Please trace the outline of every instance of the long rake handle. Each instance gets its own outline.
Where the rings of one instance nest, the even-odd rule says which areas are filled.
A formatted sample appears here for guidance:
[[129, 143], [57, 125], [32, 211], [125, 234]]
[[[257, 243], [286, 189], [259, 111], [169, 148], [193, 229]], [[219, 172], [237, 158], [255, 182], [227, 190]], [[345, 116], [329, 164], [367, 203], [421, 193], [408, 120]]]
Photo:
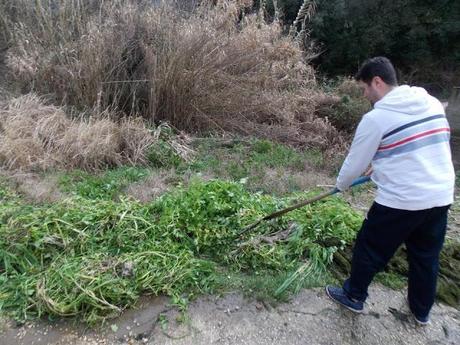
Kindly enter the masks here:
[[268, 215], [260, 219], [255, 223], [252, 224], [243, 229], [244, 230], [239, 233], [239, 235], [241, 235], [254, 228], [261, 223], [261, 222], [279, 217], [291, 211], [302, 207], [319, 200], [336, 193], [334, 190], [321, 194], [311, 199], [305, 200], [287, 208], [278, 211]]
[[310, 199], [302, 201], [287, 208], [278, 211], [264, 217], [260, 220], [268, 220], [276, 218], [281, 216], [293, 210], [300, 208], [309, 204], [327, 197], [336, 193], [334, 189], [325, 193], [319, 195]]
[[[334, 194], [335, 194], [341, 191], [337, 188], [333, 188], [333, 189], [325, 193], [319, 195], [310, 199], [302, 201], [289, 207], [270, 214], [262, 218], [255, 223], [244, 228], [238, 235], [241, 235], [254, 228], [258, 225], [263, 221], [273, 219], [281, 216], [293, 210], [300, 208], [309, 204], [317, 201]], [[353, 181], [350, 187], [351, 187], [370, 181], [370, 176], [362, 176]]]

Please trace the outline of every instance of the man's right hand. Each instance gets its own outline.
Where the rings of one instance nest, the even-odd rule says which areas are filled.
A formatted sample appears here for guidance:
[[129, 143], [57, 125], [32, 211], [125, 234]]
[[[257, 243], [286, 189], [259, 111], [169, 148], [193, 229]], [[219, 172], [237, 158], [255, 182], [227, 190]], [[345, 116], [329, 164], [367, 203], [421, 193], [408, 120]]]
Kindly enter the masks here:
[[364, 174], [364, 176], [369, 176], [373, 173], [373, 169], [371, 166]]

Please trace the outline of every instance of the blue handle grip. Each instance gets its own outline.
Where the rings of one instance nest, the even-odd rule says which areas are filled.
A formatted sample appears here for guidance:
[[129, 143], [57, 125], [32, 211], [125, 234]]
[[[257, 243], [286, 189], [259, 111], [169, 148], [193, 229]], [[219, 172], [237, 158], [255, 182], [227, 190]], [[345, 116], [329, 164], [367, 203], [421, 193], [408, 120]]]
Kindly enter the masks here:
[[371, 180], [369, 176], [362, 176], [354, 180], [350, 187], [353, 187], [357, 185], [365, 183]]
[[[371, 180], [369, 176], [362, 176], [354, 180], [350, 186], [351, 187], [365, 183]], [[336, 187], [331, 191], [331, 195], [337, 193], [341, 191]]]

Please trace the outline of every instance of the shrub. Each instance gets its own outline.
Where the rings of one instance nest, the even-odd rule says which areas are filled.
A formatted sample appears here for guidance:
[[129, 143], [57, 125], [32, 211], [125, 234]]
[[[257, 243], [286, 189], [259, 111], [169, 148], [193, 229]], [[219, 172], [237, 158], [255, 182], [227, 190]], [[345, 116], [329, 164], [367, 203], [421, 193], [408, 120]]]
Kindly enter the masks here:
[[317, 110], [317, 115], [321, 117], [327, 117], [334, 127], [350, 134], [354, 132], [362, 116], [371, 109], [370, 104], [362, 95], [362, 92], [357, 83], [351, 79], [345, 78], [338, 81], [338, 85], [336, 87], [332, 87], [328, 95], [322, 98]]

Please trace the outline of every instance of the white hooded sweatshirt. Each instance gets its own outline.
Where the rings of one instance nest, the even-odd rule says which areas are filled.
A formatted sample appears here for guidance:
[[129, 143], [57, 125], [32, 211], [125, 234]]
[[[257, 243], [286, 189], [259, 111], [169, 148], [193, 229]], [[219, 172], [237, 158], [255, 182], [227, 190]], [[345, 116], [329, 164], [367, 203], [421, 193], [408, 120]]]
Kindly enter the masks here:
[[431, 96], [422, 88], [403, 85], [393, 89], [374, 105], [374, 109], [364, 115], [358, 126], [348, 155], [341, 168], [336, 185], [339, 190], [346, 190], [355, 178], [361, 175], [371, 163], [373, 170], [371, 178], [378, 188], [375, 202], [388, 207], [407, 210], [419, 210], [448, 205], [453, 202], [455, 176], [449, 143], [450, 131], [443, 107], [437, 99]]

